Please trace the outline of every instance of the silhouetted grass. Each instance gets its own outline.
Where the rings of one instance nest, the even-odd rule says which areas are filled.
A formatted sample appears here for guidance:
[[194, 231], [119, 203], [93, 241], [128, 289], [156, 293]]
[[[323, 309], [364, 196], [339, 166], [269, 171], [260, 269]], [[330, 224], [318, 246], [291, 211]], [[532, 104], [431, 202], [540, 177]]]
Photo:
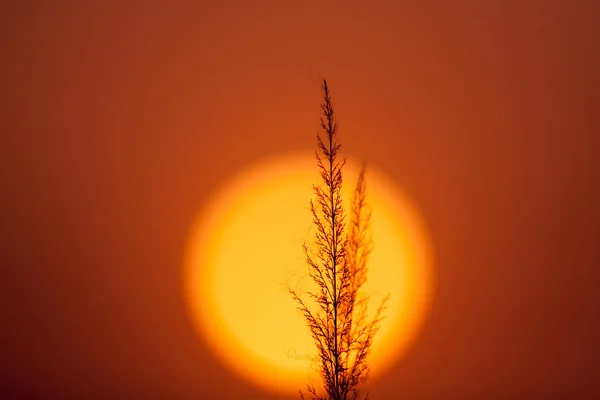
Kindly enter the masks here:
[[[363, 296], [360, 290], [367, 278], [369, 254], [372, 250], [372, 239], [369, 232], [371, 212], [368, 207], [364, 164], [360, 174], [352, 198], [349, 230], [346, 226], [346, 217], [341, 194], [342, 182], [342, 170], [347, 160], [337, 157], [342, 145], [337, 140], [337, 124], [334, 117], [334, 110], [326, 80], [323, 81], [324, 102], [321, 106], [323, 114], [321, 121], [322, 134], [317, 135], [318, 149], [316, 153], [317, 164], [323, 184], [313, 186], [317, 202], [311, 200], [310, 207], [316, 229], [314, 254], [310, 254], [308, 245], [304, 243], [303, 248], [309, 268], [309, 275], [319, 289], [307, 293], [308, 299], [302, 296], [293, 288], [288, 289], [305, 318], [317, 348], [320, 369], [325, 395], [319, 395], [314, 387], [306, 385], [312, 400], [339, 400], [358, 399], [360, 387], [368, 377], [369, 367], [367, 360], [374, 336], [378, 330], [387, 297], [381, 304], [372, 320], [367, 321], [367, 297]], [[315, 302], [314, 310], [309, 307], [308, 298]], [[305, 398], [300, 390], [300, 398]], [[368, 394], [363, 397], [368, 400]]]

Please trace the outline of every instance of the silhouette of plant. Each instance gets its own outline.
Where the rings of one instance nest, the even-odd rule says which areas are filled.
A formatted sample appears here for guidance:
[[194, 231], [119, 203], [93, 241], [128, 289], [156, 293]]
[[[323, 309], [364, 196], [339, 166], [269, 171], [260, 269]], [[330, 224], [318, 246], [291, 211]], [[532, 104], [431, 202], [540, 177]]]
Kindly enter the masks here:
[[[305, 242], [303, 248], [309, 268], [309, 276], [319, 289], [302, 296], [297, 290], [287, 287], [306, 321], [316, 345], [319, 364], [325, 395], [319, 395], [314, 387], [306, 385], [312, 400], [347, 400], [360, 398], [359, 388], [368, 377], [369, 369], [367, 358], [374, 336], [378, 329], [387, 297], [381, 304], [371, 321], [367, 321], [367, 297], [363, 296], [360, 290], [367, 278], [367, 262], [372, 249], [372, 241], [369, 231], [371, 213], [366, 201], [365, 167], [362, 168], [352, 197], [349, 233], [346, 232], [345, 212], [341, 195], [342, 181], [342, 169], [347, 160], [337, 157], [342, 146], [337, 139], [337, 127], [327, 81], [323, 79], [324, 102], [321, 106], [322, 110], [321, 127], [324, 134], [317, 134], [318, 149], [316, 153], [317, 164], [323, 184], [313, 186], [317, 203], [311, 200], [310, 207], [316, 229], [314, 253]], [[300, 398], [305, 398], [300, 389]]]

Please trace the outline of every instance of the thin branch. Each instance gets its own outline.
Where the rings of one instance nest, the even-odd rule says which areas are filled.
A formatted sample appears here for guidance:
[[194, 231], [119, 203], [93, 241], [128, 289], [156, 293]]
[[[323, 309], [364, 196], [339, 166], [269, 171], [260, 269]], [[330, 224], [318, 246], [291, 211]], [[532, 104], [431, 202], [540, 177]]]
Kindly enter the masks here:
[[[319, 395], [314, 387], [306, 386], [311, 400], [346, 400], [359, 398], [359, 388], [368, 377], [369, 367], [367, 360], [374, 336], [379, 328], [387, 298], [381, 304], [371, 321], [367, 322], [367, 298], [360, 293], [367, 278], [369, 256], [373, 248], [370, 230], [371, 210], [367, 203], [365, 165], [361, 170], [353, 195], [348, 226], [341, 194], [343, 179], [342, 171], [347, 159], [339, 159], [340, 144], [337, 139], [337, 123], [327, 82], [323, 80], [324, 101], [322, 105], [321, 134], [317, 134], [316, 164], [323, 184], [312, 186], [316, 199], [310, 202], [310, 209], [316, 230], [314, 239], [315, 253], [311, 256], [308, 244], [304, 243], [303, 248], [309, 269], [309, 276], [317, 286], [318, 290], [306, 294], [318, 307], [313, 311], [297, 291], [288, 287], [289, 292], [298, 305], [298, 309], [304, 317], [316, 345], [325, 395]], [[300, 398], [304, 400], [304, 395], [300, 389]], [[363, 399], [368, 399], [368, 393]]]

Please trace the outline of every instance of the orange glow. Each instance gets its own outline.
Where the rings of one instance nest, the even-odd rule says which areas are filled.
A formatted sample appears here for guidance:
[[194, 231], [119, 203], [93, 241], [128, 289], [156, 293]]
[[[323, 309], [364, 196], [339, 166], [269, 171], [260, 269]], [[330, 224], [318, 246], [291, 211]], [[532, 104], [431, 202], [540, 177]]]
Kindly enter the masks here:
[[[231, 179], [214, 194], [196, 220], [189, 238], [185, 272], [185, 284], [191, 317], [201, 335], [216, 357], [235, 374], [270, 391], [288, 394], [312, 382], [319, 386], [317, 368], [307, 358], [316, 352], [309, 331], [286, 289], [287, 283], [310, 290], [307, 267], [301, 246], [304, 241], [312, 242], [314, 230], [308, 205], [312, 195], [312, 184], [320, 182], [313, 155], [302, 153], [267, 159], [249, 167]], [[372, 225], [374, 249], [370, 259], [368, 280], [363, 290], [371, 296], [369, 310], [374, 311], [383, 297], [390, 292], [391, 297], [381, 328], [375, 338], [370, 359], [372, 377], [380, 376], [395, 363], [415, 338], [429, 308], [433, 293], [432, 249], [416, 211], [405, 196], [395, 188], [393, 182], [369, 165], [367, 175], [368, 202], [373, 206]], [[351, 158], [344, 170], [344, 194], [347, 201], [355, 184], [360, 164]]]

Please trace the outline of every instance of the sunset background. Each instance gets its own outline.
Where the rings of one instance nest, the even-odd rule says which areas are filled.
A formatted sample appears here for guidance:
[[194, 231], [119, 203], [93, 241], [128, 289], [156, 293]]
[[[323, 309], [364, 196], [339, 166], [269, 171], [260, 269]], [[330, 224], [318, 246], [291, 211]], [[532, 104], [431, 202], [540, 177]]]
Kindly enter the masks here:
[[340, 125], [340, 138], [347, 154], [368, 160], [393, 178], [415, 202], [430, 233], [436, 257], [437, 288], [431, 311], [417, 340], [398, 365], [371, 387], [372, 399], [470, 399], [593, 398], [600, 395], [600, 177], [598, 112], [600, 105], [599, 7], [595, 1], [313, 1], [88, 2], [39, 0], [2, 4], [0, 13], [1, 161], [0, 397], [10, 399], [279, 399], [235, 378], [213, 358], [192, 326], [183, 292], [182, 273], [187, 236], [197, 212], [220, 183], [262, 157], [314, 148], [321, 102], [320, 77], [327, 77]]

